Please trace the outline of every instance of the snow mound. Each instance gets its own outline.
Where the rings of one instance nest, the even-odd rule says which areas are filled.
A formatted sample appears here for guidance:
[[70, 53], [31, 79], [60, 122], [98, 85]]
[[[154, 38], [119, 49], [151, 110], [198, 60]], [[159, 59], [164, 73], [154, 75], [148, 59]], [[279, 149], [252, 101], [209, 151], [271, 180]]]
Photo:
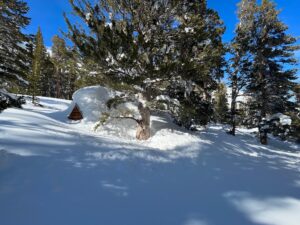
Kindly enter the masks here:
[[71, 105], [71, 109], [73, 108], [76, 103], [79, 107], [83, 115], [83, 118], [84, 122], [94, 122], [98, 121], [102, 114], [102, 113], [107, 111], [108, 109], [106, 105], [106, 102], [110, 99], [114, 97], [115, 97], [116, 93], [113, 91], [107, 88], [100, 86], [90, 86], [92, 87], [87, 87], [80, 89], [73, 94], [73, 102]]
[[279, 123], [284, 126], [287, 125], [289, 125], [289, 127], [292, 123], [292, 119], [288, 116], [281, 113], [277, 113], [277, 114], [272, 115], [269, 120], [279, 120]]
[[140, 118], [140, 114], [138, 108], [138, 102], [126, 102], [118, 105], [112, 112], [115, 116], [119, 116], [121, 115], [126, 116], [130, 116], [135, 118], [138, 119]]
[[[73, 96], [73, 102], [71, 105], [71, 110], [76, 103], [79, 107], [83, 115], [83, 120], [75, 126], [79, 129], [84, 129], [88, 128], [89, 130], [97, 133], [97, 135], [108, 136], [112, 139], [121, 139], [136, 142], [137, 120], [141, 118], [138, 108], [139, 102], [137, 98], [130, 101], [118, 104], [110, 108], [107, 107], [107, 102], [111, 99], [121, 95], [123, 93], [115, 92], [105, 87], [97, 86], [93, 86], [89, 87], [83, 88], [75, 92]], [[148, 141], [139, 142], [139, 144], [152, 148], [164, 150], [170, 150], [180, 146], [184, 146], [199, 142], [199, 138], [183, 130], [173, 123], [173, 119], [166, 114], [160, 114], [158, 115], [151, 115], [151, 137]]]
[[137, 124], [134, 120], [130, 119], [120, 119], [114, 118], [112, 119], [104, 125], [100, 126], [97, 130], [97, 133], [100, 135], [108, 136], [112, 136], [116, 137], [120, 139], [131, 140], [135, 140], [136, 138], [136, 128]]
[[[138, 101], [128, 102], [121, 103], [110, 109], [108, 108], [107, 103], [109, 100], [114, 98], [122, 94], [122, 93], [114, 91], [104, 87], [100, 86], [91, 86], [80, 89], [73, 94], [73, 101], [70, 107], [69, 111], [70, 113], [76, 103], [79, 107], [83, 116], [83, 120], [78, 124], [77, 123], [77, 128], [87, 128], [87, 127], [91, 130], [95, 130], [99, 134], [125, 138], [126, 139], [135, 139], [136, 125], [137, 125], [135, 120], [122, 118], [120, 117], [131, 117], [137, 119], [141, 118], [138, 109]], [[102, 117], [108, 114], [110, 118], [103, 124], [100, 123]]]
[[184, 133], [177, 130], [165, 128], [166, 129], [157, 130], [156, 133], [147, 141], [143, 143], [148, 147], [155, 148], [161, 150], [174, 150], [174, 149], [183, 147], [188, 148], [187, 146], [192, 147], [190, 146], [197, 148], [199, 143], [199, 137], [196, 136], [189, 133]]
[[137, 122], [133, 119], [129, 119], [125, 117], [129, 117], [139, 119], [141, 118], [138, 108], [138, 102], [126, 102], [120, 104], [115, 107], [117, 108], [113, 108], [109, 111], [108, 112], [110, 116], [110, 118], [104, 125], [100, 126], [97, 130], [97, 132], [106, 135], [112, 135], [121, 138], [136, 140], [136, 134]]

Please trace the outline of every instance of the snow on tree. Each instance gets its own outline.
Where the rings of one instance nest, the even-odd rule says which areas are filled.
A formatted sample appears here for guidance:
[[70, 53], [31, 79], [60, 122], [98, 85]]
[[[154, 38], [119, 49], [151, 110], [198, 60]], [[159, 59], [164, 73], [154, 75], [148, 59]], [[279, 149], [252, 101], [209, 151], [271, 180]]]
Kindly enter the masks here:
[[256, 0], [245, 1], [241, 1], [239, 4], [238, 17], [240, 21], [237, 26], [235, 30], [235, 36], [231, 42], [228, 49], [231, 56], [227, 63], [227, 71], [229, 75], [229, 86], [231, 89], [231, 110], [231, 122], [230, 120], [231, 128], [229, 134], [235, 135], [235, 133], [237, 122], [237, 117], [238, 113], [237, 106], [238, 102], [237, 101], [239, 95], [246, 85], [246, 78], [249, 74], [251, 70], [251, 55], [249, 51], [248, 46], [249, 39], [251, 35], [251, 30], [253, 27], [252, 19], [253, 21]]
[[51, 50], [52, 54], [51, 57], [51, 61], [54, 67], [54, 71], [53, 80], [55, 88], [55, 97], [60, 98], [71, 99], [72, 95], [75, 90], [75, 84], [79, 71], [79, 58], [76, 51], [66, 45], [65, 40], [56, 35], [52, 38], [53, 44]]
[[[83, 23], [79, 25], [72, 25], [69, 19], [65, 16], [69, 29], [68, 36], [76, 46], [84, 58], [96, 62], [104, 78], [103, 84], [123, 90], [127, 89], [131, 94], [140, 93], [140, 100], [143, 104], [140, 111], [155, 110], [159, 109], [169, 111], [174, 117], [178, 123], [190, 128], [192, 124], [202, 120], [204, 124], [209, 120], [210, 98], [210, 93], [216, 86], [216, 79], [223, 75], [222, 67], [224, 63], [224, 48], [220, 37], [224, 32], [224, 27], [216, 12], [207, 8], [205, 1], [139, 1], [135, 0], [127, 1], [103, 1], [93, 4], [89, 1], [76, 1], [70, 0], [71, 4], [75, 13], [82, 19]], [[176, 107], [169, 101], [162, 102], [156, 98], [161, 95], [165, 95], [179, 103]], [[148, 124], [150, 113], [144, 112], [145, 119], [141, 124], [147, 125], [142, 130], [148, 133]], [[179, 91], [173, 87], [181, 87]]]
[[0, 4], [0, 80], [1, 86], [4, 85], [7, 87], [12, 87], [18, 85], [27, 85], [26, 75], [28, 73], [31, 61], [30, 48], [30, 36], [24, 34], [22, 30], [29, 24], [30, 20], [26, 15], [29, 9], [26, 2], [18, 0], [10, 0], [8, 1], [1, 1]]
[[[240, 5], [239, 14], [241, 32], [243, 32], [243, 39], [240, 43], [243, 49], [242, 53], [246, 53], [250, 55], [245, 68], [239, 72], [248, 70], [246, 74], [246, 90], [251, 96], [253, 100], [252, 108], [255, 113], [251, 115], [257, 118], [257, 124], [261, 129], [265, 125], [261, 125], [266, 117], [275, 113], [284, 113], [290, 109], [294, 104], [290, 101], [291, 91], [295, 85], [296, 74], [297, 70], [294, 67], [297, 61], [293, 53], [299, 49], [295, 38], [287, 33], [288, 28], [279, 18], [279, 12], [276, 8], [276, 4], [268, 0], [263, 0], [260, 6], [255, 0], [243, 0]], [[260, 129], [261, 139], [261, 143], [267, 143], [267, 133]]]
[[6, 91], [6, 89], [0, 89], [0, 113], [7, 108], [11, 107], [22, 108], [22, 104], [25, 104], [26, 102], [23, 96], [18, 96], [14, 94], [12, 94]]
[[214, 112], [215, 118], [217, 122], [224, 123], [227, 121], [228, 111], [228, 110], [227, 91], [226, 86], [224, 83], [220, 83], [218, 86], [218, 88], [215, 93], [214, 96], [215, 97], [214, 102]]
[[32, 69], [30, 74], [28, 78], [29, 82], [29, 91], [32, 97], [32, 103], [36, 103], [36, 96], [40, 94], [41, 90], [40, 83], [44, 81], [41, 81], [41, 75], [44, 61], [46, 57], [46, 49], [43, 42], [43, 38], [42, 33], [40, 28], [39, 26], [35, 39], [35, 46], [33, 54]]

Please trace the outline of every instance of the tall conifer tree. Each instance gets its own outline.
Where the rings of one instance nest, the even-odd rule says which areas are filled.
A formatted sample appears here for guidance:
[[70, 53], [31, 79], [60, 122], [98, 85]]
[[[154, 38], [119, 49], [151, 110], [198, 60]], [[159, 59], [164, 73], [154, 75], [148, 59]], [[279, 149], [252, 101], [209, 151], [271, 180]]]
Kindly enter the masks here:
[[75, 82], [76, 82], [79, 70], [79, 57], [75, 48], [71, 48], [67, 46], [65, 40], [56, 35], [52, 38], [53, 44], [51, 49], [52, 53], [51, 59], [55, 69], [54, 77], [53, 77], [55, 84], [55, 89], [56, 97], [59, 98], [71, 99], [72, 95], [75, 90]]
[[219, 122], [223, 123], [227, 121], [228, 110], [227, 91], [226, 86], [224, 83], [220, 83], [218, 86], [218, 88], [215, 94], [215, 104], [214, 108], [215, 112], [215, 116], [218, 123]]
[[230, 112], [231, 120], [230, 118], [231, 128], [229, 134], [235, 135], [236, 127], [237, 105], [237, 99], [240, 93], [245, 87], [247, 83], [247, 78], [251, 72], [252, 60], [252, 56], [250, 52], [249, 46], [251, 41], [252, 29], [253, 31], [255, 13], [257, 9], [256, 0], [242, 0], [238, 5], [239, 8], [238, 13], [239, 22], [235, 30], [235, 36], [229, 46], [229, 53], [232, 55], [228, 62], [227, 69], [229, 76], [230, 81], [229, 85], [231, 89], [231, 107]]
[[30, 93], [32, 96], [32, 101], [34, 104], [36, 100], [36, 96], [40, 94], [41, 92], [41, 78], [42, 70], [45, 60], [46, 54], [46, 50], [43, 42], [43, 38], [42, 33], [40, 28], [39, 26], [35, 39], [35, 46], [33, 54], [32, 69], [31, 73], [29, 77], [29, 89]]
[[19, 0], [2, 0], [0, 3], [0, 84], [4, 84], [8, 87], [19, 85], [27, 85], [26, 76], [29, 71], [29, 66], [31, 61], [31, 57], [28, 48], [28, 44], [30, 40], [30, 37], [24, 34], [21, 30], [29, 24], [30, 20], [26, 15], [29, 9], [26, 2]]
[[[262, 0], [261, 6], [254, 0], [243, 0], [240, 5], [239, 12], [240, 25], [245, 28], [241, 30], [245, 35], [242, 41], [243, 48], [250, 56], [250, 64], [246, 65], [249, 71], [246, 75], [246, 91], [251, 95], [253, 104], [252, 109], [257, 112], [256, 115], [260, 131], [260, 139], [263, 144], [267, 144], [266, 130], [262, 123], [263, 119], [267, 116], [279, 112], [283, 113], [287, 111], [292, 104], [290, 101], [291, 91], [295, 84], [294, 81], [296, 78], [296, 70], [294, 67], [297, 61], [293, 53], [300, 47], [296, 43], [296, 39], [287, 33], [288, 28], [279, 18], [280, 11], [276, 9], [275, 2], [268, 0]], [[244, 32], [246, 28], [248, 31]]]

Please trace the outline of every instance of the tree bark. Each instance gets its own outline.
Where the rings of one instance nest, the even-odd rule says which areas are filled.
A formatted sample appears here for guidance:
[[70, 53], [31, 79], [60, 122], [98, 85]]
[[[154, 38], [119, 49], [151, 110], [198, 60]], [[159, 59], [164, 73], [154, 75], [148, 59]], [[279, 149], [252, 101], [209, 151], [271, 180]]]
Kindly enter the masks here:
[[231, 102], [231, 126], [232, 126], [230, 131], [228, 133], [234, 136], [235, 136], [236, 126], [236, 101], [238, 93], [238, 82], [236, 74], [234, 74], [232, 78], [232, 85]]
[[[266, 120], [265, 120], [267, 113], [267, 96], [266, 89], [264, 88], [262, 88], [261, 93], [262, 91], [261, 102], [260, 116], [259, 125], [259, 135], [260, 143], [264, 145], [267, 145], [268, 143], [268, 130], [265, 128], [264, 128], [266, 125]], [[267, 86], [265, 81], [265, 77], [263, 73], [261, 71], [259, 74], [259, 78], [261, 79], [263, 84], [262, 86], [265, 87]]]
[[264, 145], [267, 145], [268, 143], [267, 134], [268, 133], [264, 131], [260, 131], [260, 143]]
[[267, 122], [262, 120], [263, 116], [262, 116], [263, 114], [265, 118], [265, 114], [261, 113], [261, 115], [258, 127], [259, 131], [259, 135], [260, 143], [264, 145], [267, 145], [268, 143], [268, 130], [264, 127], [268, 124], [265, 123]]
[[58, 68], [56, 68], [56, 76], [55, 74], [56, 80], [56, 98], [61, 98], [61, 89], [60, 74], [60, 69]]
[[136, 134], [136, 138], [139, 140], [145, 140], [149, 139], [151, 135], [150, 132], [150, 110], [148, 107], [144, 107], [142, 103], [140, 103], [138, 107], [139, 111], [141, 115], [141, 120], [137, 121], [138, 122]]

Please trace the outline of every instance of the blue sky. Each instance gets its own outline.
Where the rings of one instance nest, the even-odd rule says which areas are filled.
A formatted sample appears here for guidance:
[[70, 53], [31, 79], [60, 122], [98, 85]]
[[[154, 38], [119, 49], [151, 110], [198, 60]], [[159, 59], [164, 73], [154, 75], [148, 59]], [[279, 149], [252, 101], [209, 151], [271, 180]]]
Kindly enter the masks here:
[[[66, 30], [66, 25], [63, 18], [63, 12], [71, 13], [71, 9], [68, 0], [25, 0], [28, 4], [30, 8], [29, 17], [31, 17], [31, 24], [27, 27], [26, 32], [29, 33], [36, 33], [38, 25], [39, 27], [40, 25], [43, 32], [45, 43], [47, 46], [51, 46], [51, 38], [56, 34], [60, 34], [59, 29]], [[227, 28], [226, 32], [224, 36], [224, 41], [229, 41], [233, 36], [233, 32], [237, 21], [236, 16], [236, 6], [239, 0], [207, 0], [209, 7], [217, 10], [224, 22]], [[300, 14], [299, 10], [300, 6], [300, 0], [276, 0], [278, 7], [283, 10], [281, 14], [281, 18], [290, 28], [289, 32], [294, 35], [300, 37]]]

